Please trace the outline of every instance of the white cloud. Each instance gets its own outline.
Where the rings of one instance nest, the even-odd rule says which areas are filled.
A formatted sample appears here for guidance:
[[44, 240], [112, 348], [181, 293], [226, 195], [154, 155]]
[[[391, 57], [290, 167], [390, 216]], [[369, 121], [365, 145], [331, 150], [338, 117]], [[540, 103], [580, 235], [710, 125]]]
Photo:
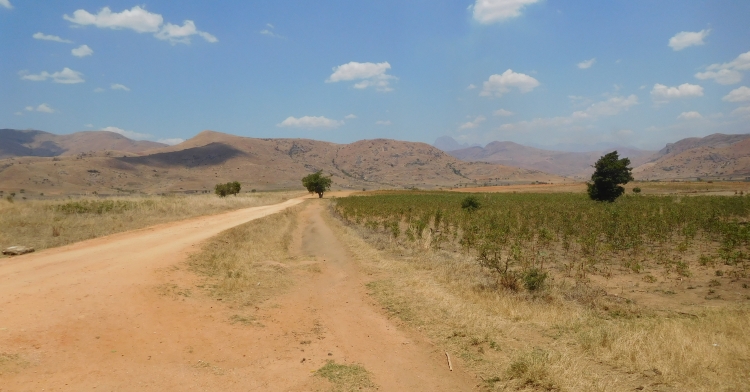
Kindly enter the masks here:
[[40, 32], [38, 32], [32, 35], [34, 39], [51, 41], [63, 43], [72, 43], [73, 41], [61, 38], [62, 37], [51, 35], [46, 35]]
[[390, 86], [390, 80], [396, 79], [395, 77], [386, 73], [392, 67], [388, 62], [376, 63], [366, 62], [368, 63], [350, 62], [333, 68], [334, 71], [326, 81], [328, 83], [343, 81], [352, 81], [359, 80], [354, 84], [354, 88], [363, 89], [370, 87], [374, 87], [377, 91], [386, 92], [394, 90]]
[[9, 0], [0, 0], [0, 6], [2, 6], [8, 9], [12, 9], [13, 7]]
[[677, 34], [670, 39], [668, 45], [675, 51], [679, 51], [691, 46], [704, 45], [704, 39], [710, 34], [710, 29], [705, 29], [698, 32], [688, 32], [684, 31]]
[[522, 11], [525, 6], [538, 2], [540, 0], [476, 0], [476, 1], [473, 7], [473, 15], [474, 19], [483, 24], [488, 24], [502, 21], [520, 16]]
[[89, 47], [86, 45], [82, 45], [79, 47], [71, 50], [71, 52], [74, 56], [79, 57], [85, 57], [93, 54], [93, 50]]
[[315, 128], [330, 129], [336, 128], [344, 124], [344, 122], [327, 118], [323, 116], [305, 116], [298, 118], [291, 116], [286, 119], [277, 125], [279, 127], [285, 127], [300, 128], [311, 129]]
[[182, 26], [167, 23], [155, 36], [156, 38], [168, 41], [173, 44], [179, 43], [190, 44], [190, 37], [197, 34], [203, 38], [208, 42], [213, 43], [218, 42], [218, 39], [214, 36], [206, 32], [198, 31], [193, 20], [185, 20]]
[[57, 111], [45, 103], [43, 103], [35, 107], [33, 106], [27, 106], [23, 109], [26, 111], [31, 112], [37, 111], [36, 112], [46, 113], [49, 114], [56, 113]]
[[703, 96], [703, 90], [702, 86], [685, 83], [677, 87], [670, 87], [656, 83], [651, 92], [652, 99], [656, 102], [666, 102], [672, 99], [686, 98], [691, 97], [698, 97]]
[[344, 117], [346, 119], [356, 119], [357, 117], [357, 116], [353, 114], [350, 114]]
[[466, 90], [472, 90], [477, 88], [477, 86], [473, 84], [471, 84], [467, 86]]
[[137, 140], [151, 139], [153, 136], [149, 134], [139, 133], [132, 131], [124, 130], [117, 127], [110, 126], [101, 129], [102, 131], [106, 131], [116, 133], [126, 137], [130, 139]]
[[743, 86], [731, 91], [729, 94], [728, 94], [722, 98], [723, 101], [732, 102], [739, 102], [750, 101], [750, 88], [746, 87], [747, 86]]
[[514, 115], [514, 113], [510, 111], [503, 109], [499, 109], [493, 112], [494, 117], [495, 116], [510, 116]]
[[472, 121], [467, 122], [459, 126], [459, 130], [472, 129], [477, 127], [485, 121], [486, 119], [485, 117], [481, 115], [477, 117]]
[[750, 50], [748, 52], [741, 54], [734, 60], [730, 62], [721, 64], [717, 63], [706, 67], [706, 72], [700, 73], [696, 73], [695, 77], [702, 80], [709, 79], [713, 79], [718, 83], [725, 85], [739, 83], [742, 79], [742, 73], [738, 71], [745, 71], [750, 70]]
[[630, 107], [638, 104], [638, 97], [634, 94], [627, 97], [618, 96], [610, 98], [608, 100], [595, 103], [584, 110], [574, 112], [571, 117], [576, 119], [593, 118], [605, 116], [611, 116], [619, 114], [620, 112], [628, 110]]
[[185, 141], [184, 139], [180, 138], [167, 138], [165, 139], [158, 139], [157, 142], [169, 145], [176, 145], [181, 143]]
[[104, 88], [98, 87], [93, 90], [96, 93], [100, 93], [106, 91]]
[[130, 91], [130, 87], [129, 89], [127, 86], [120, 84], [112, 84], [111, 87], [112, 90], [117, 90]]
[[392, 125], [392, 122], [389, 120], [380, 120], [375, 122], [376, 125], [388, 126]]
[[275, 38], [283, 38], [282, 36], [274, 32], [275, 26], [272, 24], [268, 23], [266, 24], [267, 28], [260, 31], [260, 34]]
[[149, 12], [139, 6], [136, 6], [129, 10], [125, 10], [119, 13], [114, 13], [107, 7], [102, 8], [96, 16], [82, 9], [76, 10], [72, 17], [64, 14], [63, 19], [79, 25], [93, 25], [100, 28], [123, 29], [131, 29], [139, 33], [150, 32], [154, 33], [158, 32], [163, 22], [163, 17], [159, 14]]
[[21, 77], [23, 80], [38, 81], [44, 81], [50, 78], [52, 78], [55, 83], [68, 84], [84, 83], [83, 74], [65, 67], [62, 71], [51, 73], [51, 74], [45, 71], [39, 74], [26, 74], [26, 72], [21, 71]]
[[483, 83], [483, 89], [480, 95], [483, 96], [493, 96], [500, 97], [504, 94], [510, 91], [511, 87], [517, 87], [521, 93], [528, 93], [541, 84], [534, 78], [522, 73], [516, 73], [509, 69], [500, 75], [496, 74], [490, 76], [488, 80]]
[[745, 107], [740, 107], [736, 109], [731, 112], [731, 115], [745, 117], [750, 117], [750, 106], [743, 106]]
[[688, 112], [683, 112], [676, 118], [683, 120], [691, 120], [702, 119], [703, 117], [699, 112], [695, 111], [690, 111]]
[[577, 64], [577, 67], [580, 69], [587, 69], [591, 67], [596, 61], [595, 57], [591, 59], [587, 60], [581, 62]]
[[727, 85], [739, 83], [743, 77], [742, 73], [735, 70], [727, 69], [723, 69], [716, 71], [709, 71], [696, 73], [695, 77], [701, 80], [714, 79], [718, 83], [723, 85]]
[[153, 33], [156, 38], [168, 41], [173, 44], [180, 43], [190, 44], [190, 36], [197, 35], [212, 43], [219, 41], [216, 37], [206, 32], [198, 31], [193, 20], [185, 20], [182, 26], [169, 23], [164, 24], [164, 18], [159, 14], [150, 12], [139, 6], [135, 6], [131, 9], [113, 13], [110, 8], [104, 7], [95, 15], [81, 9], [75, 11], [72, 16], [64, 15], [63, 18], [78, 25], [93, 25], [100, 28], [123, 29], [130, 29], [140, 33]]
[[88, 128], [93, 128], [94, 126], [95, 125], [88, 123], [90, 124], [85, 124], [84, 126]]
[[22, 116], [23, 114], [23, 112], [18, 111], [20, 112], [15, 112], [15, 115]]
[[55, 110], [45, 103], [41, 103], [36, 109], [37, 112], [50, 113], [48, 114], [55, 113]]

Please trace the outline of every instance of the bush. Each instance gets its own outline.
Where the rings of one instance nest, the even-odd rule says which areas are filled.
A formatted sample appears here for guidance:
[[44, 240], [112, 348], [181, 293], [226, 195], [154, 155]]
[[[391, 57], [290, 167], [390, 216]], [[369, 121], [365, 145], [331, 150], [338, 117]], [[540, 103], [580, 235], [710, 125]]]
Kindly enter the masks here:
[[537, 268], [532, 268], [523, 275], [524, 286], [527, 290], [531, 291], [535, 291], [543, 289], [547, 278], [548, 274]]
[[476, 196], [466, 196], [461, 203], [461, 208], [470, 213], [475, 211], [481, 208], [481, 204]]
[[236, 195], [240, 192], [241, 188], [241, 184], [235, 180], [234, 182], [230, 182], [223, 184], [217, 184], [215, 187], [215, 193], [221, 197], [224, 197], [230, 194]]
[[637, 194], [641, 193], [641, 189], [640, 187], [636, 187], [632, 189], [633, 193]]

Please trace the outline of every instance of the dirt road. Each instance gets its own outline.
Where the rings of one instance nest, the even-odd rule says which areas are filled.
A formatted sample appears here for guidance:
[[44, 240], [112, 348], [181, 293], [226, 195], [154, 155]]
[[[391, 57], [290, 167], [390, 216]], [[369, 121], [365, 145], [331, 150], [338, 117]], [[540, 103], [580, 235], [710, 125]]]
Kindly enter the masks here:
[[444, 354], [419, 338], [397, 329], [368, 298], [363, 284], [367, 281], [321, 217], [322, 204], [315, 200], [302, 212], [292, 251], [304, 262], [313, 262], [320, 267], [320, 273], [298, 273], [295, 286], [285, 295], [270, 300], [257, 309], [253, 325], [231, 324], [229, 320], [234, 311], [230, 305], [200, 296], [162, 295], [164, 286], [175, 292], [194, 286], [195, 276], [184, 270], [182, 262], [200, 242], [228, 228], [302, 202], [298, 198], [277, 205], [253, 208], [215, 216], [199, 218], [106, 237], [0, 262], [0, 391], [51, 390], [205, 390], [310, 391], [327, 387], [313, 372], [330, 359], [342, 364], [359, 363], [372, 373], [373, 381], [384, 391], [449, 391], [470, 390], [475, 381], [459, 369], [448, 372]]

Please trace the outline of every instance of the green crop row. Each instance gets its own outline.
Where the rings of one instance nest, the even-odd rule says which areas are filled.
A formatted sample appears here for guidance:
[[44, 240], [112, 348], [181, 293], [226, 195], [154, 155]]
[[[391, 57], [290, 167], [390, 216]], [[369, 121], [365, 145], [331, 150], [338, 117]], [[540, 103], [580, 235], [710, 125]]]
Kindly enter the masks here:
[[[638, 272], [645, 262], [656, 261], [683, 275], [690, 273], [685, 260], [695, 260], [705, 264], [717, 260], [744, 268], [750, 254], [750, 228], [747, 224], [750, 213], [750, 197], [703, 196], [685, 197], [659, 196], [626, 196], [613, 203], [593, 202], [584, 194], [465, 194], [444, 192], [402, 193], [337, 198], [333, 209], [346, 221], [386, 233], [394, 239], [405, 243], [416, 242], [436, 248], [461, 248], [475, 253], [480, 263], [502, 274], [517, 271], [545, 268], [545, 262], [562, 263], [570, 269], [575, 267], [584, 275], [590, 266], [600, 263], [616, 261]], [[474, 197], [479, 203], [478, 209], [460, 207], [467, 197]]]

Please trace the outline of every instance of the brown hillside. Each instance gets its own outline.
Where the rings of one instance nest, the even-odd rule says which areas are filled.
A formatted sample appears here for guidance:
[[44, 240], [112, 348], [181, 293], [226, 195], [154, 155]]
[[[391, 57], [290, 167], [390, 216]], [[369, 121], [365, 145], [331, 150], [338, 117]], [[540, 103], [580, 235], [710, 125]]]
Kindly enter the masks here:
[[148, 141], [134, 141], [116, 133], [104, 131], [89, 131], [79, 132], [67, 135], [57, 135], [43, 131], [31, 130], [0, 129], [0, 158], [28, 156], [49, 157], [103, 151], [117, 151], [135, 153], [140, 153], [153, 149], [165, 147], [165, 144]]
[[[700, 178], [713, 179], [717, 178], [724, 179], [744, 179], [750, 176], [750, 139], [750, 135], [720, 135], [728, 137], [723, 140], [718, 140], [717, 135], [711, 135], [712, 140], [708, 143], [702, 144], [693, 140], [689, 141], [690, 145], [700, 146], [682, 150], [672, 150], [655, 161], [647, 163], [634, 169], [633, 173], [635, 178], [641, 180], [668, 179], [691, 179]], [[740, 140], [733, 143], [729, 143], [735, 140]], [[673, 145], [678, 145], [681, 141]]]
[[181, 144], [163, 148], [138, 156], [123, 154], [88, 154], [51, 158], [27, 157], [0, 160], [0, 183], [6, 192], [23, 188], [32, 193], [42, 192], [50, 194], [94, 192], [109, 194], [123, 192], [142, 192], [151, 193], [212, 191], [214, 184], [235, 180], [241, 182], [245, 190], [258, 189], [298, 188], [302, 177], [317, 170], [322, 170], [333, 177], [335, 189], [388, 188], [414, 187], [427, 188], [491, 184], [512, 184], [536, 182], [563, 182], [564, 178], [535, 171], [485, 163], [462, 162], [427, 144], [380, 139], [361, 141], [346, 145], [303, 139], [255, 139], [206, 131]]
[[[472, 147], [448, 152], [448, 154], [465, 161], [476, 161], [487, 162], [518, 167], [545, 172], [578, 179], [588, 179], [593, 172], [592, 165], [602, 156], [610, 151], [574, 152], [567, 152], [546, 150], [530, 147], [507, 141], [503, 142], [497, 141], [490, 143], [484, 147]], [[630, 158], [634, 167], [647, 162], [654, 152], [626, 148], [618, 150], [620, 156]]]

